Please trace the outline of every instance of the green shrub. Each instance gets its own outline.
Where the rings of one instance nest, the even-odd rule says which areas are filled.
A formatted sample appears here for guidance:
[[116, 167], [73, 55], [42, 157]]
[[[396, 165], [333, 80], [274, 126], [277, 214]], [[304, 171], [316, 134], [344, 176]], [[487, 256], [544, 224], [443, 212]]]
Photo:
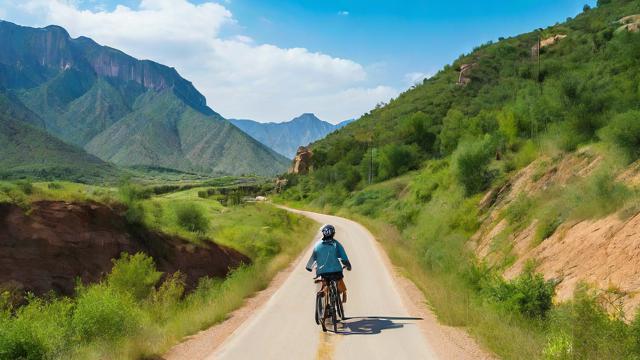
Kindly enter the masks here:
[[523, 168], [528, 165], [536, 159], [538, 155], [538, 151], [537, 147], [533, 141], [529, 140], [524, 143], [524, 144], [514, 156], [513, 160], [515, 168], [518, 169]]
[[200, 205], [193, 203], [178, 203], [174, 208], [178, 225], [185, 230], [196, 233], [205, 233], [209, 228], [209, 220], [204, 210]]
[[458, 181], [463, 187], [468, 196], [479, 192], [485, 189], [490, 182], [491, 178], [491, 174], [488, 169], [488, 166], [494, 153], [494, 148], [489, 137], [482, 139], [484, 140], [461, 143], [453, 156], [454, 172]]
[[631, 194], [630, 190], [623, 184], [616, 181], [613, 174], [605, 169], [597, 172], [568, 191], [568, 198], [564, 200], [571, 204], [573, 208], [572, 213], [572, 217], [579, 219], [591, 218], [609, 215], [622, 207]]
[[527, 266], [523, 272], [516, 278], [510, 281], [504, 281], [499, 275], [494, 278], [493, 285], [484, 290], [490, 297], [506, 306], [506, 308], [516, 311], [530, 318], [544, 318], [552, 307], [556, 284], [555, 280], [545, 280], [542, 275], [534, 272], [531, 266]]
[[152, 292], [156, 283], [160, 280], [162, 273], [157, 271], [153, 258], [143, 253], [138, 253], [131, 255], [127, 253], [122, 253], [119, 259], [113, 261], [113, 268], [107, 278], [108, 285], [114, 289], [131, 295], [134, 299], [139, 301], [147, 298]]
[[131, 204], [140, 200], [148, 199], [151, 195], [153, 193], [153, 189], [146, 189], [139, 185], [132, 183], [127, 182], [118, 187], [118, 192], [121, 199], [125, 204]]
[[523, 193], [521, 193], [506, 209], [504, 215], [510, 224], [519, 227], [523, 226], [526, 220], [530, 218], [532, 210], [534, 204], [533, 200]]
[[37, 359], [54, 358], [60, 355], [69, 346], [71, 335], [70, 321], [73, 305], [70, 299], [63, 299], [47, 302], [41, 299], [31, 298], [27, 304], [17, 309], [14, 315], [10, 317], [6, 314], [0, 318], [0, 359]]
[[385, 180], [397, 176], [414, 169], [419, 165], [419, 155], [417, 145], [404, 145], [390, 144], [381, 148], [379, 153], [378, 168], [378, 178], [381, 180]]
[[141, 323], [141, 312], [136, 306], [135, 301], [130, 294], [117, 290], [105, 284], [95, 284], [84, 289], [80, 289], [75, 310], [72, 317], [72, 326], [76, 336], [82, 340], [87, 341], [98, 339], [111, 340], [135, 334]]
[[47, 188], [50, 190], [58, 190], [63, 189], [63, 185], [57, 182], [51, 182], [47, 184]]
[[636, 338], [634, 338], [633, 325], [628, 326], [621, 317], [608, 313], [602, 304], [605, 303], [601, 293], [595, 291], [585, 284], [578, 284], [575, 289], [573, 299], [559, 307], [552, 315], [551, 328], [551, 336], [545, 352], [550, 352], [553, 346], [557, 348], [557, 357], [547, 357], [553, 359], [561, 359], [568, 351], [571, 355], [570, 359], [637, 359], [639, 354], [635, 349]]
[[18, 181], [16, 184], [20, 190], [21, 191], [26, 195], [30, 195], [33, 194], [34, 188], [32, 183], [26, 180], [20, 180], [22, 181]]
[[138, 226], [144, 224], [145, 218], [145, 209], [142, 203], [138, 202], [134, 202], [129, 204], [125, 213], [125, 218], [129, 224]]
[[185, 290], [185, 276], [178, 271], [172, 275], [168, 276], [158, 289], [153, 291], [151, 305], [152, 303], [152, 311], [156, 319], [161, 320], [166, 320], [171, 316], [179, 305]]
[[600, 137], [609, 143], [620, 149], [624, 154], [629, 162], [637, 160], [640, 156], [640, 111], [636, 110], [632, 110], [627, 112], [616, 115], [609, 123], [609, 124], [600, 131]]

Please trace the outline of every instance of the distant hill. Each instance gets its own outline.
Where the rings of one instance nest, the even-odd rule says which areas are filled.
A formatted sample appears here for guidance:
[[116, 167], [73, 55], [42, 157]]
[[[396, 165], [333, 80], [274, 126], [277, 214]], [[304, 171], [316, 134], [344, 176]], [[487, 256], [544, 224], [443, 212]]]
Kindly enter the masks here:
[[319, 119], [314, 114], [306, 113], [287, 122], [277, 123], [261, 123], [253, 120], [237, 119], [230, 119], [229, 121], [249, 135], [279, 153], [289, 158], [293, 158], [299, 146], [307, 145], [322, 138], [353, 121], [353, 120], [344, 121], [336, 125], [330, 123]]
[[104, 160], [125, 166], [154, 166], [212, 174], [246, 174], [271, 175], [284, 171], [288, 165], [287, 159], [239, 131], [206, 105], [206, 100], [191, 83], [180, 76], [175, 69], [147, 60], [138, 60], [118, 50], [103, 46], [86, 37], [72, 39], [63, 28], [54, 25], [39, 29], [20, 26], [0, 20], [0, 41], [3, 47], [0, 57], [0, 89], [5, 89], [13, 104], [38, 115], [30, 118], [32, 125], [40, 128], [68, 143], [81, 147]]
[[118, 169], [77, 147], [67, 144], [33, 125], [39, 120], [26, 109], [14, 104], [6, 95], [0, 93], [0, 178], [38, 177], [48, 179], [63, 178], [84, 182], [100, 180], [115, 179], [119, 173]]

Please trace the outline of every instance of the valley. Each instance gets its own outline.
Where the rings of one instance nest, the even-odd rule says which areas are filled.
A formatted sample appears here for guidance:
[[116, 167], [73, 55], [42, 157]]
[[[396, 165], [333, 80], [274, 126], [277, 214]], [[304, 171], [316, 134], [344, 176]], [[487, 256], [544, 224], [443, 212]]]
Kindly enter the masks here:
[[[282, 30], [265, 18], [255, 20], [264, 38], [247, 36], [228, 8], [243, 9], [232, 2], [144, 2], [132, 7], [118, 2], [102, 9], [54, 0], [56, 6], [37, 10], [74, 9], [77, 17], [108, 18], [127, 15], [150, 21], [173, 5], [177, 13], [196, 7], [212, 26], [141, 26], [140, 34], [87, 32], [142, 53], [138, 47], [155, 31], [162, 35], [160, 58], [176, 61], [165, 64], [133, 56], [79, 34], [76, 26], [29, 27], [0, 19], [0, 355], [0, 359], [282, 359], [400, 358], [405, 359], [635, 359], [640, 357], [640, 74], [640, 3], [635, 0], [599, 0], [583, 6], [576, 15], [550, 24], [517, 35], [497, 37], [463, 53], [436, 71], [405, 72], [401, 92], [376, 82], [399, 74], [390, 68], [410, 61], [384, 46], [406, 44], [395, 37], [394, 44], [378, 44], [391, 58], [366, 64], [300, 47], [283, 49], [264, 41]], [[347, 268], [347, 315], [336, 321], [336, 290], [316, 289], [303, 263], [319, 246], [331, 245], [332, 234], [317, 231], [321, 224], [332, 224], [351, 261], [335, 249], [336, 270]], [[332, 27], [372, 15], [331, 9]], [[401, 50], [432, 63], [440, 49], [427, 57], [416, 43]], [[337, 326], [321, 327], [310, 318], [313, 306]], [[333, 50], [367, 54], [356, 42]], [[384, 15], [379, 18], [392, 19], [432, 26], [429, 21]], [[284, 114], [302, 114], [289, 121], [265, 123]], [[346, 107], [362, 116], [343, 122]]]

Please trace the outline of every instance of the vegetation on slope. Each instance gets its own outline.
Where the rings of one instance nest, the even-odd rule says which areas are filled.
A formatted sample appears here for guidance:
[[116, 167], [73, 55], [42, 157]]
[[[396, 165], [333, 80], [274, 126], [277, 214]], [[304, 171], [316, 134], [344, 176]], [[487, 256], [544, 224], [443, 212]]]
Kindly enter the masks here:
[[164, 274], [157, 271], [153, 259], [143, 254], [124, 254], [114, 262], [113, 270], [98, 284], [78, 285], [74, 298], [50, 296], [39, 298], [27, 295], [24, 306], [16, 306], [12, 292], [0, 292], [0, 359], [61, 359], [146, 358], [161, 355], [185, 336], [224, 320], [229, 312], [242, 305], [245, 298], [265, 287], [277, 271], [285, 267], [302, 249], [313, 235], [313, 227], [310, 220], [267, 205], [257, 204], [244, 204], [225, 207], [215, 200], [199, 196], [199, 188], [156, 196], [148, 189], [132, 184], [124, 184], [119, 188], [107, 188], [69, 183], [36, 183], [21, 182], [0, 184], [0, 202], [17, 202], [27, 208], [29, 201], [42, 198], [67, 199], [90, 199], [107, 203], [125, 203], [129, 209], [127, 216], [131, 223], [169, 233], [183, 234], [193, 242], [215, 241], [238, 249], [251, 257], [252, 264], [236, 269], [225, 279], [202, 278], [194, 291], [186, 294], [184, 277], [180, 273]]
[[[563, 222], [603, 216], [623, 209], [637, 213], [637, 190], [618, 182], [617, 176], [629, 162], [638, 160], [637, 108], [640, 103], [640, 33], [618, 31], [620, 17], [640, 13], [638, 1], [608, 0], [564, 23], [527, 34], [486, 44], [463, 56], [431, 78], [314, 145], [314, 170], [307, 176], [290, 176], [283, 200], [354, 216], [371, 226], [394, 259], [422, 289], [444, 323], [468, 327], [486, 346], [504, 358], [601, 359], [637, 358], [640, 354], [638, 331], [640, 319], [621, 312], [616, 289], [595, 289], [585, 285], [578, 286], [573, 300], [562, 304], [552, 304], [556, 283], [535, 273], [535, 263], [530, 264], [519, 277], [506, 281], [500, 274], [514, 260], [508, 235], [536, 219], [538, 241], [544, 241]], [[546, 194], [528, 199], [525, 193], [504, 212], [510, 227], [491, 244], [501, 254], [500, 261], [487, 262], [477, 259], [468, 242], [489, 214], [484, 191], [500, 197], [500, 191], [520, 169], [540, 157], [557, 159], [589, 145], [607, 166], [582, 179], [571, 179], [568, 185], [549, 189]], [[541, 50], [540, 59], [532, 48], [539, 40], [560, 34], [568, 36]], [[456, 84], [463, 64], [472, 64], [467, 85]]]
[[81, 149], [63, 142], [41, 130], [25, 122], [15, 119], [13, 114], [0, 114], [0, 179], [28, 177], [35, 177], [43, 179], [50, 179], [63, 178], [83, 182], [89, 182], [115, 180], [121, 172], [113, 166], [104, 162], [96, 157], [88, 154]]

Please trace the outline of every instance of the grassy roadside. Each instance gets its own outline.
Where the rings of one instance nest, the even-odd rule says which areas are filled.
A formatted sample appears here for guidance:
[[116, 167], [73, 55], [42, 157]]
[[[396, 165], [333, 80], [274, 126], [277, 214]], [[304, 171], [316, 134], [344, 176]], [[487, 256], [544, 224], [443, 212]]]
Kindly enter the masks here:
[[26, 183], [1, 183], [0, 201], [23, 203], [27, 212], [31, 201], [47, 199], [78, 201], [98, 201], [116, 205], [123, 202], [128, 205], [127, 218], [141, 226], [182, 236], [195, 243], [212, 241], [235, 248], [251, 258], [252, 263], [236, 269], [224, 279], [202, 278], [195, 291], [185, 294], [184, 279], [179, 273], [166, 276], [158, 272], [152, 259], [143, 254], [124, 256], [114, 261], [114, 268], [100, 283], [77, 287], [75, 296], [70, 298], [51, 295], [40, 297], [28, 296], [26, 306], [12, 307], [9, 293], [0, 291], [0, 359], [26, 358], [31, 359], [97, 359], [152, 358], [160, 356], [186, 336], [223, 321], [230, 312], [241, 306], [246, 298], [265, 288], [278, 271], [286, 267], [308, 244], [315, 234], [316, 225], [310, 220], [266, 204], [252, 204], [224, 206], [214, 199], [200, 197], [197, 189], [150, 197], [140, 196], [139, 189], [123, 189], [95, 187], [70, 183], [57, 183], [53, 187], [47, 183], [30, 184]]
[[327, 206], [321, 208], [300, 202], [285, 202], [288, 206], [312, 211], [328, 213], [348, 218], [358, 222], [367, 227], [381, 244], [394, 265], [398, 268], [402, 275], [411, 280], [423, 293], [430, 306], [442, 323], [446, 325], [465, 328], [485, 348], [502, 358], [515, 359], [528, 359], [539, 358], [546, 342], [546, 337], [539, 324], [528, 320], [517, 314], [507, 312], [485, 301], [466, 286], [458, 276], [428, 271], [420, 261], [414, 248], [393, 225], [355, 213], [346, 209]]

